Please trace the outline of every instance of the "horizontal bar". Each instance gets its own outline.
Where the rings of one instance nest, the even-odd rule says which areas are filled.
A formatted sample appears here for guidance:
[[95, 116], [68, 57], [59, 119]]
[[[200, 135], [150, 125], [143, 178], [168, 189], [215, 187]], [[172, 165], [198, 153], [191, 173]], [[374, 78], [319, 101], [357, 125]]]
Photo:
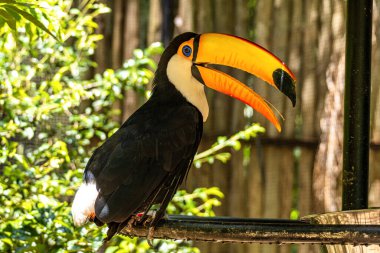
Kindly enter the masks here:
[[[359, 245], [380, 244], [380, 225], [326, 225], [312, 224], [301, 221], [274, 219], [249, 219], [222, 217], [199, 217], [177, 216], [171, 216], [160, 221], [149, 238], [171, 239], [201, 241], [226, 242], [251, 243], [298, 244], [350, 244]], [[122, 233], [129, 236], [144, 237], [148, 237], [148, 228], [141, 226], [123, 228]]]
[[226, 216], [221, 216], [205, 217], [185, 215], [169, 215], [166, 220], [187, 221], [195, 222], [205, 223], [203, 222], [211, 223], [234, 224], [254, 224], [259, 223], [274, 224], [272, 223], [279, 224], [308, 224], [308, 222], [307, 221], [297, 220], [281, 219], [267, 218], [246, 218]]

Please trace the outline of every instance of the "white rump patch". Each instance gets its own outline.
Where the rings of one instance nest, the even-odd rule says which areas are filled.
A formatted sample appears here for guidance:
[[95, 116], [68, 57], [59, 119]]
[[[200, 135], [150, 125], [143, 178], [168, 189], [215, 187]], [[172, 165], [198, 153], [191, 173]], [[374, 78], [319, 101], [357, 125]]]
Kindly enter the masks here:
[[191, 72], [192, 62], [176, 54], [168, 62], [167, 70], [167, 74], [168, 78], [187, 100], [196, 107], [201, 113], [203, 117], [203, 123], [207, 120], [209, 112], [209, 108], [204, 89], [204, 85], [197, 80], [193, 77]]
[[88, 183], [82, 183], [82, 184], [76, 193], [72, 206], [72, 214], [75, 226], [80, 226], [86, 223], [91, 216], [92, 218], [95, 214], [95, 202], [98, 195], [98, 191], [97, 191], [95, 182], [87, 184]]

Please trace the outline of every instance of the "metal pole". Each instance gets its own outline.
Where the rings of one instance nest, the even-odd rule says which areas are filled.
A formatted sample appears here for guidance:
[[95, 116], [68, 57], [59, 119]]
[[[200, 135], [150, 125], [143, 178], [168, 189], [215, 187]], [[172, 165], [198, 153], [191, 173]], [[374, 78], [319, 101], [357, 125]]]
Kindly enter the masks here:
[[372, 0], [347, 0], [347, 7], [346, 38], [346, 63], [344, 117], [344, 136], [343, 159], [343, 201], [342, 206], [343, 210], [364, 209], [368, 207], [368, 189], [369, 143], [370, 104], [371, 76], [371, 46], [372, 24]]
[[313, 224], [297, 221], [284, 220], [223, 218], [217, 217], [213, 218], [207, 217], [182, 217], [178, 216], [174, 217], [169, 216], [169, 220], [161, 220], [153, 231], [141, 225], [130, 227], [125, 227], [120, 233], [130, 236], [167, 239], [202, 241], [225, 242], [252, 243], [272, 243], [281, 244], [290, 243], [313, 244], [348, 244], [359, 245], [380, 244], [380, 225], [329, 225]]

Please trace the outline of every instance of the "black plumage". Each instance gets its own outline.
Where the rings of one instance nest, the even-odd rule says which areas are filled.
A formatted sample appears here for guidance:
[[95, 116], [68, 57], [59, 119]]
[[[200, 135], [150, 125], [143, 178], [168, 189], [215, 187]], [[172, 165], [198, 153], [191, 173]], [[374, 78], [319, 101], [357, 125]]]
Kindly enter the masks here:
[[161, 204], [151, 225], [155, 224], [163, 215], [168, 204], [175, 192], [186, 176], [191, 165], [202, 135], [203, 120], [202, 115], [198, 109], [187, 101], [184, 97], [167, 78], [166, 69], [168, 61], [176, 52], [180, 43], [197, 35], [192, 33], [185, 33], [174, 40], [162, 55], [158, 68], [155, 75], [153, 92], [149, 100], [132, 115], [121, 127], [94, 152], [85, 169], [85, 180], [86, 184], [95, 182], [99, 194], [95, 203], [95, 216], [94, 221], [99, 225], [107, 223], [109, 227], [108, 238], [125, 226], [134, 215], [141, 212], [145, 213], [155, 204]]

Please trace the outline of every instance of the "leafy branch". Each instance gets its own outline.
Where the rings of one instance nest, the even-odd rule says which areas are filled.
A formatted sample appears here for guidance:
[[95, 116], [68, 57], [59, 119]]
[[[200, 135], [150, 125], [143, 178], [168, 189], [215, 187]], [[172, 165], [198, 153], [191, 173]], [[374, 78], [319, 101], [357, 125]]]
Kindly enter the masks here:
[[241, 146], [240, 140], [249, 140], [257, 136], [257, 134], [265, 132], [265, 129], [256, 123], [233, 135], [229, 138], [222, 136], [218, 137], [217, 142], [215, 143], [207, 150], [197, 154], [194, 159], [194, 164], [196, 168], [200, 168], [202, 164], [206, 162], [212, 164], [216, 160], [226, 163], [230, 158], [231, 154], [228, 152], [218, 152], [227, 147], [231, 147], [235, 150], [240, 150]]
[[[40, 10], [43, 14], [46, 11], [41, 7], [34, 3], [29, 3], [12, 0], [0, 0], [0, 27], [5, 23], [15, 32], [17, 29], [17, 24], [20, 20], [24, 19], [28, 21], [54, 38], [58, 41], [58, 39], [39, 19], [36, 10]], [[43, 16], [46, 18], [49, 16], [45, 15]]]

